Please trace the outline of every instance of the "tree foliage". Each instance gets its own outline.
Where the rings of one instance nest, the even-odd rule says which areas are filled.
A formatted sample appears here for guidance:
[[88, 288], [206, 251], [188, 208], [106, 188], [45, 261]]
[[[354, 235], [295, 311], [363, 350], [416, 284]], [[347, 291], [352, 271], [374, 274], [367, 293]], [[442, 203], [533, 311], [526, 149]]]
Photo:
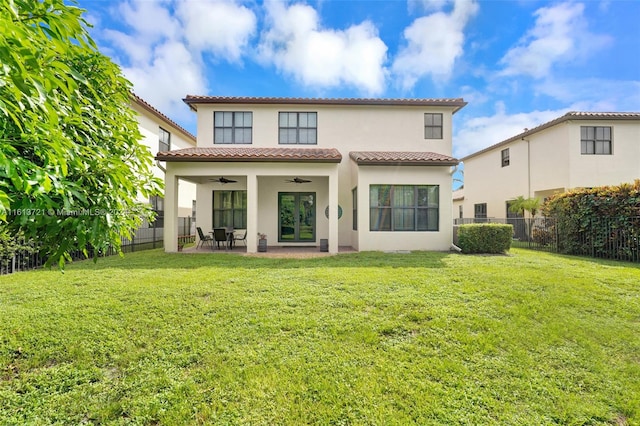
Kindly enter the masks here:
[[511, 201], [509, 205], [509, 210], [514, 213], [522, 214], [523, 216], [525, 211], [530, 213], [534, 218], [540, 208], [541, 204], [540, 200], [537, 198], [525, 198], [522, 196], [518, 196], [515, 200]]
[[597, 255], [595, 256], [637, 260], [640, 256], [640, 179], [631, 184], [625, 183], [620, 185], [578, 189], [555, 195], [545, 203], [543, 212], [546, 216], [555, 218], [559, 236], [558, 249], [562, 253]]
[[72, 250], [85, 250], [88, 244], [99, 250], [112, 246], [119, 250], [121, 238], [141, 224], [149, 209], [137, 200], [157, 194], [160, 183], [151, 176], [152, 155], [141, 142], [134, 112], [129, 108], [131, 85], [122, 75], [118, 66], [99, 52], [87, 32], [81, 9], [58, 0], [0, 0], [0, 224], [11, 233], [38, 241], [49, 263], [58, 262], [62, 266]]

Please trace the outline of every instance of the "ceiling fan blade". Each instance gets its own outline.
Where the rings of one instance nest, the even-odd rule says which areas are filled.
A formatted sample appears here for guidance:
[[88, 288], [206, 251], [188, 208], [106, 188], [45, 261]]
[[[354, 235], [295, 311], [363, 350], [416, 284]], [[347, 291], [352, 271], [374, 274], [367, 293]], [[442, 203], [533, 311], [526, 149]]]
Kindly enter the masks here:
[[210, 179], [211, 181], [218, 182], [222, 184], [231, 183], [235, 183], [238, 181], [226, 178], [225, 179], [222, 175], [221, 177], [213, 179]]

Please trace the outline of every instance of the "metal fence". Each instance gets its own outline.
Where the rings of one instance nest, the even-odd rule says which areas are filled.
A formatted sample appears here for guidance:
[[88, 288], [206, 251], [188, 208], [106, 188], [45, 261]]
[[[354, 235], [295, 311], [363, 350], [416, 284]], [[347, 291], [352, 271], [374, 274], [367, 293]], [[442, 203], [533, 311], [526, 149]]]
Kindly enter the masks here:
[[620, 218], [604, 218], [594, 219], [580, 223], [559, 222], [554, 218], [541, 217], [532, 219], [526, 218], [490, 218], [454, 219], [454, 235], [457, 235], [457, 227], [462, 224], [481, 223], [492, 223], [511, 224], [514, 228], [512, 247], [517, 247], [558, 253], [634, 262], [640, 262], [640, 217]]
[[[36, 244], [22, 242], [26, 249], [16, 252], [13, 256], [5, 257], [0, 254], [0, 275], [10, 274], [14, 272], [36, 269], [42, 267], [46, 261], [38, 252]], [[130, 238], [121, 238], [121, 250], [126, 253], [157, 248], [162, 248], [164, 245], [164, 228], [149, 227], [148, 223], [136, 230]], [[192, 230], [195, 225], [191, 217], [178, 217], [178, 240], [183, 243], [196, 241]], [[85, 259], [85, 255], [80, 251], [76, 251], [71, 253], [72, 260], [80, 260]], [[101, 257], [116, 254], [115, 249], [110, 249], [106, 252], [100, 253]], [[90, 258], [95, 254], [92, 248], [87, 249]]]

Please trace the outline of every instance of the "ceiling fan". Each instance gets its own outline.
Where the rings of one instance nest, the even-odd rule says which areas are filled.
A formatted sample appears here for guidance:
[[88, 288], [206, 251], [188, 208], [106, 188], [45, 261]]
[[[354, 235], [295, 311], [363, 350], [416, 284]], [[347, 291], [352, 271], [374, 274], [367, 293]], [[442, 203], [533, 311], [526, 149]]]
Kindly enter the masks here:
[[211, 181], [218, 182], [222, 184], [230, 183], [234, 183], [238, 182], [236, 180], [228, 179], [222, 176], [221, 177], [214, 179], [210, 179]]
[[291, 183], [301, 184], [304, 183], [308, 183], [312, 182], [311, 180], [303, 179], [304, 178], [295, 177], [295, 178], [288, 180], [286, 180], [286, 182]]

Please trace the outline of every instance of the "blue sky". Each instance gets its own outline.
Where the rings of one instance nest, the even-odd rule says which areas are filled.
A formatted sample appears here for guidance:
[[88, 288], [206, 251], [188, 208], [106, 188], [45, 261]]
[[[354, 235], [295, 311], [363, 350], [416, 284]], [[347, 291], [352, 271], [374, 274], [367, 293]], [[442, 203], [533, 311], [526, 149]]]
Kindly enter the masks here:
[[362, 1], [246, 2], [227, 0], [79, 0], [79, 6], [87, 11], [85, 18], [94, 26], [89, 30], [102, 51], [122, 67], [136, 93], [189, 130], [195, 133], [195, 116], [181, 100], [188, 94], [201, 95], [301, 97], [464, 98], [469, 104], [454, 116], [454, 156], [461, 157], [560, 116], [569, 111], [640, 111], [640, 1], [631, 0], [579, 1], [488, 1], [454, 0]]

